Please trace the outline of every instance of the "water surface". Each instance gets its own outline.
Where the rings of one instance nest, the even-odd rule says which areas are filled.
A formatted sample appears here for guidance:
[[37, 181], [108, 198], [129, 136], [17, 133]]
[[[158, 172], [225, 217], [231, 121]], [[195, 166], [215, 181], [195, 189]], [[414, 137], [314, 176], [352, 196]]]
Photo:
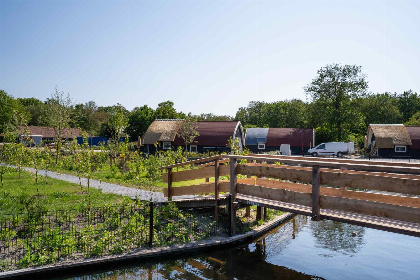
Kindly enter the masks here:
[[318, 222], [312, 221], [303, 216], [298, 216], [285, 224], [275, 229], [265, 236], [254, 242], [230, 249], [215, 252], [200, 256], [163, 261], [159, 263], [140, 263], [136, 266], [127, 267], [98, 272], [87, 275], [62, 278], [66, 279], [389, 279], [420, 279], [420, 238], [414, 237], [326, 220]]

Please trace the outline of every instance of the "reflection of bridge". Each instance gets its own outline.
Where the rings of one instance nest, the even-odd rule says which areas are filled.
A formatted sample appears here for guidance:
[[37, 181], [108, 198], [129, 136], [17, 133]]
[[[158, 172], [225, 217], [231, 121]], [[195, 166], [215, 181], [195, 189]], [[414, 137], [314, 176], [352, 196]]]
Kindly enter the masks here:
[[[265, 207], [311, 216], [314, 220], [329, 219], [418, 236], [420, 236], [420, 164], [409, 163], [373, 162], [358, 160], [253, 155], [249, 156], [224, 155], [210, 157], [188, 162], [162, 167], [166, 171], [162, 177], [168, 184], [165, 194], [170, 199], [194, 206], [194, 201], [204, 199], [188, 200], [175, 199], [177, 196], [188, 195], [214, 194], [209, 202], [216, 206], [216, 213], [220, 203], [226, 196], [219, 193], [229, 193], [228, 206], [231, 219], [231, 233], [235, 235], [235, 223], [236, 209], [241, 206], [257, 205], [257, 216], [261, 217]], [[196, 183], [198, 179], [205, 178], [206, 182]], [[229, 180], [222, 179], [229, 175]], [[185, 186], [176, 187], [177, 183]]]

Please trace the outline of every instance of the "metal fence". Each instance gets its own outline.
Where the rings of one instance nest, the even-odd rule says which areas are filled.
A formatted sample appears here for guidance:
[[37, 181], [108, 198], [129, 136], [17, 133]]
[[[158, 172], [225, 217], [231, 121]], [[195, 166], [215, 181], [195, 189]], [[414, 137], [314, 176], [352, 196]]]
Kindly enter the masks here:
[[220, 211], [220, 216], [215, 220], [213, 209], [191, 209], [179, 210], [174, 203], [142, 203], [134, 205], [113, 206], [49, 212], [34, 212], [15, 215], [5, 215], [0, 218], [0, 271], [4, 271], [36, 265], [43, 265], [71, 258], [86, 258], [120, 253], [145, 248], [187, 243], [218, 235], [224, 235], [228, 233], [227, 216], [224, 210]]

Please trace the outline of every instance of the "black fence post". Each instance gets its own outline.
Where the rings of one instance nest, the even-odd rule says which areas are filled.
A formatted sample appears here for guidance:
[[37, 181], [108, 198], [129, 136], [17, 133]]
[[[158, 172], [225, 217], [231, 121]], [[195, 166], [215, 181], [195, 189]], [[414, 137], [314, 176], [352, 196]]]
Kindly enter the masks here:
[[312, 199], [312, 220], [319, 221], [320, 219], [320, 167], [318, 166], [313, 166], [312, 171]]
[[154, 204], [155, 203], [151, 202], [149, 204], [150, 211], [149, 216], [149, 247], [152, 247], [153, 243], [153, 236], [154, 218]]

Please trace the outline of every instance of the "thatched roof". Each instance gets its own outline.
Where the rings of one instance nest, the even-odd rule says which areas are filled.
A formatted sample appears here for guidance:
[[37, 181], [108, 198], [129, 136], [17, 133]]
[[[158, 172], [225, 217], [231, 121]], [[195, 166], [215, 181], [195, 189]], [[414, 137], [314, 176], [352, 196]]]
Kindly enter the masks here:
[[184, 120], [154, 120], [146, 132], [143, 136], [143, 145], [152, 145], [158, 142], [173, 142], [180, 126]]
[[408, 146], [412, 144], [409, 133], [408, 134], [407, 130], [404, 125], [400, 124], [371, 124], [369, 127], [372, 131], [375, 137], [375, 144], [377, 148], [394, 148], [395, 145], [406, 145]]
[[[38, 135], [42, 136], [44, 138], [55, 138], [55, 132], [54, 128], [50, 127], [36, 126], [19, 126], [18, 128], [19, 130], [19, 134]], [[75, 138], [79, 136], [82, 136], [82, 133], [80, 129], [74, 128], [65, 128], [62, 133], [62, 138]]]

